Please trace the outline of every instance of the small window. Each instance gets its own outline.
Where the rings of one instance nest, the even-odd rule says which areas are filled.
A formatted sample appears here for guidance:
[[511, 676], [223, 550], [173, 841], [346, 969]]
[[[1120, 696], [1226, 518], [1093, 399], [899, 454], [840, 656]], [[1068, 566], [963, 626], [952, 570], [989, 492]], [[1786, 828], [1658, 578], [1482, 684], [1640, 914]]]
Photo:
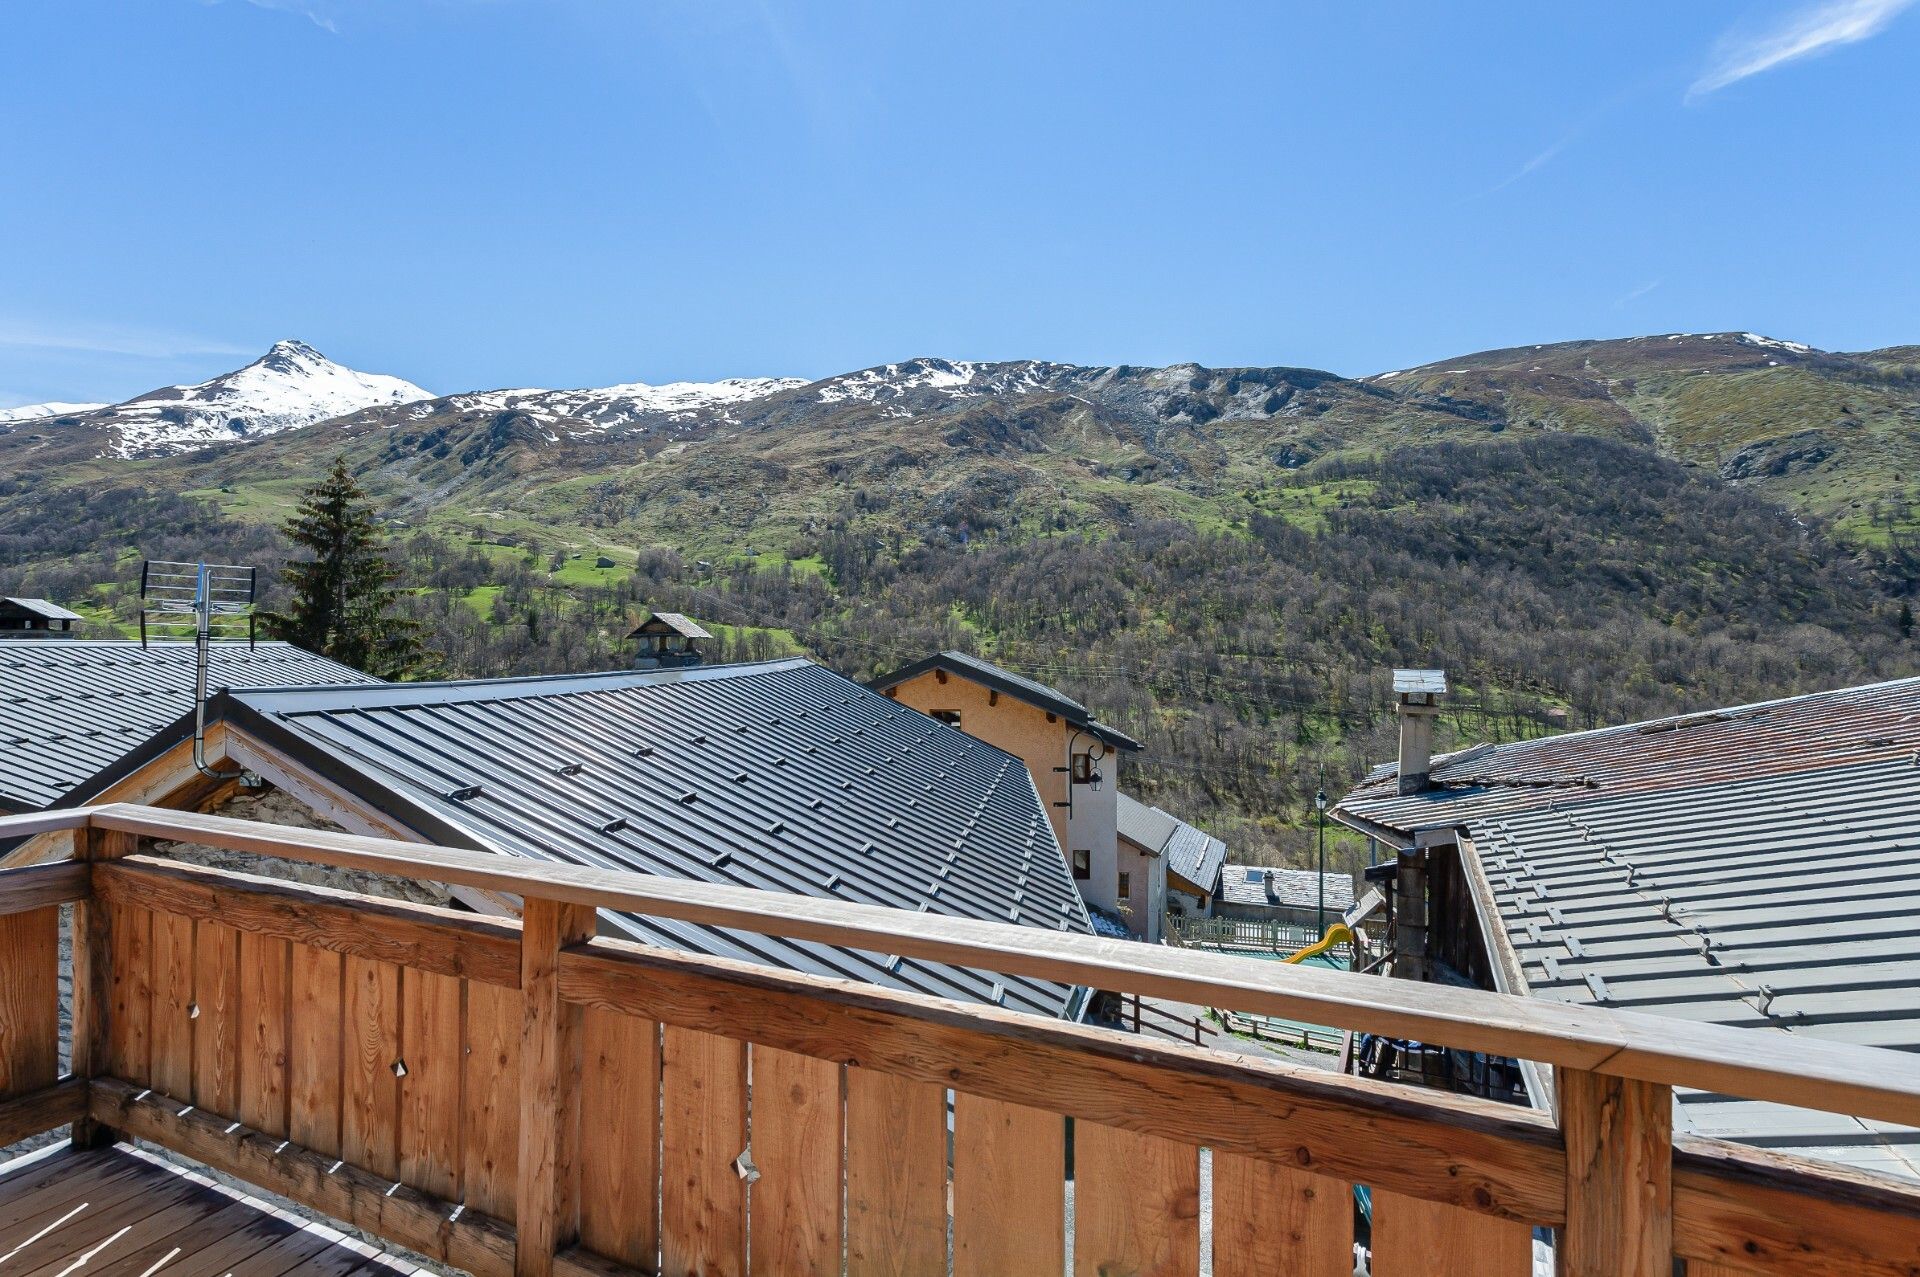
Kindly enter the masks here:
[[1072, 851], [1072, 869], [1073, 877], [1077, 880], [1089, 880], [1091, 875], [1091, 855], [1090, 850], [1081, 849]]
[[1130, 872], [1119, 872], [1118, 879], [1117, 897], [1122, 901], [1130, 900]]
[[961, 727], [961, 712], [957, 710], [933, 710], [930, 716], [943, 723], [956, 728]]
[[1071, 777], [1074, 784], [1085, 784], [1090, 783], [1093, 773], [1093, 760], [1091, 754], [1086, 752], [1079, 752], [1072, 755]]

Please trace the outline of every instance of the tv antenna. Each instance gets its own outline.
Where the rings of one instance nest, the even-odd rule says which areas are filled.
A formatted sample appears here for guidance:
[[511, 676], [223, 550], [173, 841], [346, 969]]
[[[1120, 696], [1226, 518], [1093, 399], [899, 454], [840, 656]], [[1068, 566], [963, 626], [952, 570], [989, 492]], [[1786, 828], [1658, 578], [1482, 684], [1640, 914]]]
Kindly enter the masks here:
[[253, 607], [257, 585], [257, 570], [246, 566], [147, 560], [142, 563], [140, 637], [143, 648], [154, 638], [194, 641], [195, 645], [195, 717], [192, 760], [199, 773], [218, 780], [242, 779], [245, 771], [215, 769], [205, 759], [206, 707], [212, 645], [216, 639], [227, 641], [245, 640], [250, 650], [256, 641]]

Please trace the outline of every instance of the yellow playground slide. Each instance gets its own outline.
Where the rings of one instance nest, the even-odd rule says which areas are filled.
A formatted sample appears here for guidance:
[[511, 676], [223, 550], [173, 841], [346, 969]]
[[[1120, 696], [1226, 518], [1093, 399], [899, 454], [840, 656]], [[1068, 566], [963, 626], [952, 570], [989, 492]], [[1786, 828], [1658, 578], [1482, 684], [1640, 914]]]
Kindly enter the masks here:
[[1285, 963], [1296, 964], [1317, 956], [1330, 950], [1341, 943], [1351, 944], [1353, 940], [1353, 932], [1343, 923], [1335, 923], [1327, 929], [1320, 940], [1285, 959]]

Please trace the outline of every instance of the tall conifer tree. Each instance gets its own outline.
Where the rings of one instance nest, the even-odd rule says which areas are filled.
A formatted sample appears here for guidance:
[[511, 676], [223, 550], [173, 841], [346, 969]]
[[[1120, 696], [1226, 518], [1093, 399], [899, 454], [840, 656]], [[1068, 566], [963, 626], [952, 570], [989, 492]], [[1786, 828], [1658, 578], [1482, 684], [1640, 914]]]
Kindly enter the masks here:
[[373, 516], [372, 507], [341, 456], [321, 483], [307, 490], [297, 510], [282, 528], [288, 539], [312, 557], [291, 559], [281, 573], [294, 595], [285, 613], [267, 613], [263, 619], [267, 633], [382, 678], [401, 678], [418, 670], [426, 658], [417, 622], [389, 615], [398, 595], [392, 584], [398, 575], [387, 556], [384, 536]]

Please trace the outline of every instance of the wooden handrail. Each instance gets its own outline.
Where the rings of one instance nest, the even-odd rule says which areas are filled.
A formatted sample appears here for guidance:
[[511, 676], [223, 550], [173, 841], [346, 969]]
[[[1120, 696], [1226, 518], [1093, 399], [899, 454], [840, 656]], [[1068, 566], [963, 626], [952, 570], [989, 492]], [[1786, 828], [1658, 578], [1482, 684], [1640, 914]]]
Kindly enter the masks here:
[[1876, 1048], [1435, 985], [1390, 981], [1208, 953], [699, 882], [679, 880], [115, 803], [81, 811], [0, 818], [0, 837], [84, 826], [239, 851], [838, 945], [1425, 1041], [1647, 1082], [1698, 1089], [1920, 1127], [1920, 1074], [1907, 1055]]

